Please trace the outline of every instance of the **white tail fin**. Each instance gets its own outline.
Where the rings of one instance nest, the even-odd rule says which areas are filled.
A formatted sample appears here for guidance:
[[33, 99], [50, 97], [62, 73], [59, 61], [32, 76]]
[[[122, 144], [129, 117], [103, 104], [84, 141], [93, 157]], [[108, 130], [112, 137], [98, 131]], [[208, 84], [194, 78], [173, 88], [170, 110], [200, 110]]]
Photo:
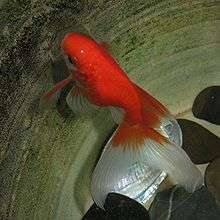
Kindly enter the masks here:
[[155, 129], [161, 134], [169, 139], [169, 141], [173, 143], [177, 146], [182, 146], [182, 132], [180, 127], [177, 121], [174, 117], [170, 116], [169, 117], [165, 117], [160, 120], [160, 123], [158, 128]]
[[179, 184], [184, 187], [187, 191], [192, 192], [196, 190], [197, 188], [201, 187], [203, 183], [203, 179], [201, 174], [197, 167], [194, 165], [186, 153], [181, 147], [177, 146], [172, 143], [166, 143], [162, 145], [150, 139], [146, 139], [142, 153], [143, 159], [146, 158], [146, 162], [149, 166], [165, 171], [171, 178], [175, 183]]
[[[122, 126], [126, 123], [122, 123], [117, 130], [106, 146], [93, 172], [91, 188], [93, 199], [98, 206], [102, 208], [106, 197], [109, 192], [119, 192], [128, 196], [134, 199], [136, 195], [132, 194], [132, 192], [140, 193], [144, 191], [150, 194], [150, 188], [156, 179], [160, 177], [163, 172], [167, 173], [173, 180], [175, 182], [181, 185], [191, 192], [202, 185], [202, 177], [200, 172], [191, 161], [183, 149], [174, 145], [174, 144], [167, 141], [162, 137], [163, 142], [156, 140], [162, 135], [151, 129], [140, 128], [140, 126], [128, 126], [130, 125]], [[130, 187], [129, 191], [126, 190]], [[154, 140], [154, 134], [156, 138]], [[126, 134], [126, 139], [124, 134]]]
[[109, 142], [106, 147], [99, 160], [93, 173], [91, 186], [91, 190], [93, 198], [96, 204], [100, 207], [104, 209], [104, 202], [109, 192], [116, 192], [128, 196], [133, 199], [137, 201], [142, 203], [151, 198], [154, 193], [161, 182], [165, 179], [166, 175], [165, 173], [159, 170], [147, 166], [144, 162], [140, 160], [141, 156], [138, 151], [132, 150], [123, 150], [123, 148], [119, 148], [111, 146], [111, 142]]

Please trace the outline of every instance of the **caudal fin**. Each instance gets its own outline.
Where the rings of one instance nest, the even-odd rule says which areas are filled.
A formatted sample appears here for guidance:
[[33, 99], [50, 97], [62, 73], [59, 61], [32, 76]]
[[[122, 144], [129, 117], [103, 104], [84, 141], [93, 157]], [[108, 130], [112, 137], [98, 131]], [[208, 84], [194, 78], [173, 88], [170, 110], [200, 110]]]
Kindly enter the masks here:
[[160, 119], [160, 123], [155, 127], [155, 130], [159, 132], [160, 134], [164, 136], [172, 143], [177, 146], [181, 147], [182, 145], [183, 140], [182, 139], [182, 132], [180, 127], [176, 119], [170, 115], [166, 115], [168, 116], [163, 117]]
[[155, 181], [165, 173], [175, 182], [181, 185], [189, 191], [192, 192], [203, 184], [202, 177], [200, 172], [191, 161], [183, 149], [174, 145], [155, 130], [139, 125], [131, 126], [124, 122], [119, 127], [107, 144], [96, 166], [92, 176], [92, 181], [91, 188], [93, 199], [98, 206], [102, 208], [106, 197], [109, 192], [119, 192], [136, 199], [137, 194], [131, 194], [136, 190], [141, 193], [145, 189], [145, 196], [148, 192], [149, 197], [153, 194], [152, 187], [155, 191]]
[[201, 187], [203, 183], [203, 179], [201, 174], [197, 167], [194, 165], [184, 150], [180, 147], [173, 144], [169, 142], [161, 144], [150, 139], [145, 141], [143, 152], [143, 157], [147, 159], [146, 163], [151, 167], [154, 167], [158, 169], [162, 170], [168, 174], [172, 181], [184, 187], [187, 191], [192, 192]]

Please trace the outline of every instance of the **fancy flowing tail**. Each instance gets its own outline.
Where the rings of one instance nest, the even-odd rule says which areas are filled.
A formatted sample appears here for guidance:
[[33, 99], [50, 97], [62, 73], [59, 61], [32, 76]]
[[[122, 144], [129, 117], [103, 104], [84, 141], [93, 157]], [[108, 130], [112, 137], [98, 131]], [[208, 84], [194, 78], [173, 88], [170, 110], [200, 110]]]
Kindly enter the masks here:
[[182, 186], [190, 192], [193, 192], [203, 184], [201, 173], [191, 161], [183, 149], [179, 146], [177, 146], [159, 133], [153, 129], [140, 125], [130, 126], [125, 121], [121, 124], [107, 144], [103, 152], [93, 173], [91, 188], [93, 198], [95, 202], [99, 207], [104, 208], [104, 202], [106, 197], [109, 192], [116, 192], [120, 189], [125, 188], [130, 184], [137, 183], [141, 183], [142, 179], [147, 175], [149, 175], [149, 168], [151, 168], [152, 172], [164, 171], [176, 183]]

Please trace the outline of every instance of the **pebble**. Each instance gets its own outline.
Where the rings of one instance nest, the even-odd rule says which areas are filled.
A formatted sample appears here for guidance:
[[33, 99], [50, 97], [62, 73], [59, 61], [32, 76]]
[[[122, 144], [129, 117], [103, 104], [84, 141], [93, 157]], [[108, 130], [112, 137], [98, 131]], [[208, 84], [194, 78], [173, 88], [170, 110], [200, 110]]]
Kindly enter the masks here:
[[97, 206], [96, 204], [93, 204], [89, 209], [85, 215], [83, 216], [82, 220], [111, 220], [111, 216], [110, 216], [106, 213], [107, 212]]
[[215, 197], [216, 201], [219, 205], [220, 207], [220, 158], [218, 158], [208, 165], [208, 166], [205, 173], [205, 183], [208, 189], [212, 194]]
[[151, 220], [220, 220], [220, 207], [216, 203], [210, 192], [204, 186], [198, 190], [191, 194], [187, 192], [184, 188], [176, 186], [172, 188], [158, 193], [155, 198], [151, 206], [149, 211]]
[[115, 193], [109, 193], [106, 199], [104, 206], [105, 210], [103, 210], [94, 204], [91, 207], [87, 212], [82, 219], [83, 220], [150, 220], [149, 215], [147, 209], [139, 203], [132, 199], [123, 195], [122, 195]]
[[113, 220], [147, 220], [149, 219], [149, 215], [147, 209], [139, 203], [134, 200], [129, 198], [129, 197], [115, 193], [109, 193], [105, 202], [105, 206], [106, 210], [111, 216]]
[[193, 113], [196, 118], [203, 119], [215, 124], [220, 125], [220, 86], [211, 86], [213, 87], [209, 87], [201, 91], [195, 99], [193, 105], [192, 109]]
[[211, 132], [197, 123], [186, 119], [178, 119], [178, 122], [182, 130], [183, 136], [183, 148], [186, 152], [192, 161], [196, 164], [202, 164], [210, 162], [214, 160], [215, 158], [220, 157], [220, 138], [215, 135]]

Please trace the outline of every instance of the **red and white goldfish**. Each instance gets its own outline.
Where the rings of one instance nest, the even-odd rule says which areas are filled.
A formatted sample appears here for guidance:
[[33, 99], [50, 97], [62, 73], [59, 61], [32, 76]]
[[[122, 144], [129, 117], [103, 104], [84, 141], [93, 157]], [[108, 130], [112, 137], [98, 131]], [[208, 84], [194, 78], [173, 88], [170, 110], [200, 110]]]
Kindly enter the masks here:
[[64, 38], [61, 44], [61, 48], [65, 56], [67, 56], [71, 73], [68, 78], [58, 83], [48, 92], [44, 94], [43, 98], [48, 101], [54, 94], [71, 81], [75, 81], [76, 85], [70, 92], [67, 97], [67, 102], [73, 111], [78, 112], [87, 112], [89, 108], [100, 107], [109, 107], [112, 112], [112, 114], [119, 126], [114, 134], [107, 144], [103, 153], [93, 173], [91, 186], [93, 198], [97, 205], [103, 208], [105, 198], [108, 193], [114, 191], [123, 181], [125, 186], [129, 179], [131, 173], [136, 180], [140, 179], [138, 172], [132, 172], [131, 170], [136, 164], [142, 170], [150, 167], [167, 173], [172, 180], [186, 188], [188, 191], [192, 192], [202, 185], [202, 175], [181, 147], [182, 143], [182, 134], [179, 126], [176, 120], [162, 104], [141, 88], [130, 80], [126, 74], [104, 47], [89, 37], [78, 33], [69, 33]]

